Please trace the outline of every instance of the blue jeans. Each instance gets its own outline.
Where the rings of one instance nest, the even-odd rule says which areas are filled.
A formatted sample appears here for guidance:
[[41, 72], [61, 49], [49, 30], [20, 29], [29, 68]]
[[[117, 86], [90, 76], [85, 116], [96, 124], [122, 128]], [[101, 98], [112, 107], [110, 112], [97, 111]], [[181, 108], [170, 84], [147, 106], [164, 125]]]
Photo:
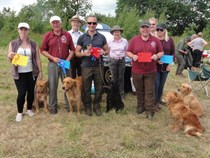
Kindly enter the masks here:
[[167, 70], [166, 72], [157, 72], [157, 76], [155, 88], [155, 103], [158, 104], [161, 100], [161, 99], [163, 92], [164, 87], [168, 74]]

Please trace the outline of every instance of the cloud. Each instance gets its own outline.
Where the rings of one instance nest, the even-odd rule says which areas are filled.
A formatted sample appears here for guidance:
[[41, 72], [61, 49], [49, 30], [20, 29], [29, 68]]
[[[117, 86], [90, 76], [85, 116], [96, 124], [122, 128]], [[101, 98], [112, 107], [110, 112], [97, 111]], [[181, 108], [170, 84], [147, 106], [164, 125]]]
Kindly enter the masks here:
[[[98, 12], [96, 13], [107, 14], [105, 15], [111, 14], [113, 16], [115, 15], [116, 1], [117, 0], [106, 0], [106, 2], [105, 3], [101, 3], [101, 0], [92, 0], [92, 9], [91, 13]], [[25, 6], [32, 4], [37, 2], [37, 0], [25, 0], [27, 1], [23, 0], [0, 0], [1, 1], [0, 10], [0, 12], [3, 8], [4, 7], [10, 7], [11, 9], [16, 11], [19, 12], [22, 7]]]
[[107, 15], [110, 14], [114, 16], [115, 15], [116, 1], [117, 0], [106, 0], [106, 2], [102, 4], [100, 0], [92, 0], [92, 6], [93, 4], [92, 8], [92, 12], [95, 12], [105, 14]]
[[3, 8], [4, 7], [9, 8], [7, 7], [11, 8], [11, 9], [16, 11], [19, 12], [22, 7], [25, 6], [35, 3], [36, 3], [36, 0], [29, 0], [25, 1], [21, 0], [2, 0], [0, 8], [1, 11]]

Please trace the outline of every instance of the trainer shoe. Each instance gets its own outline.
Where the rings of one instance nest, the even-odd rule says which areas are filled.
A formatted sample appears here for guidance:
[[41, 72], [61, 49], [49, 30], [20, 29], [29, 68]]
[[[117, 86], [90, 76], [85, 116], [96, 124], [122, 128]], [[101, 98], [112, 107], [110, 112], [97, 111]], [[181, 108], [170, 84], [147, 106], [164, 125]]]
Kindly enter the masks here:
[[31, 110], [27, 110], [26, 114], [27, 114], [31, 117], [35, 115], [35, 113]]
[[16, 122], [21, 122], [23, 118], [23, 114], [22, 113], [18, 113], [16, 116]]

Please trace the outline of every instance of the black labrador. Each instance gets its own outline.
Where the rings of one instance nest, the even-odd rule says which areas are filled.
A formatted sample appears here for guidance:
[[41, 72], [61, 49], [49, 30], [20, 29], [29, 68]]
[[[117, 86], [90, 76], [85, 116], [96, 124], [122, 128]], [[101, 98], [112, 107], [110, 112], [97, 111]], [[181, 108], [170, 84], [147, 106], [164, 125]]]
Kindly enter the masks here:
[[122, 110], [124, 108], [124, 104], [121, 98], [119, 87], [119, 86], [118, 82], [116, 82], [112, 80], [110, 82], [110, 86], [104, 86], [103, 88], [105, 93], [107, 94], [106, 99], [107, 103], [106, 112], [108, 112], [112, 109], [115, 109], [117, 114], [118, 110]]

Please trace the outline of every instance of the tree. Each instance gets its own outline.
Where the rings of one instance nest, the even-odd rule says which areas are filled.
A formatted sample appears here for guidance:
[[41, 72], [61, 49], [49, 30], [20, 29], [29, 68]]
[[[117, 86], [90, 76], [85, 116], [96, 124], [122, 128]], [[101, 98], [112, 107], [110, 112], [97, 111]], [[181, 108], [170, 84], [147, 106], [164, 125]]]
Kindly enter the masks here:
[[15, 17], [16, 12], [11, 10], [10, 8], [5, 8], [4, 6], [2, 13], [3, 16], [2, 17], [4, 24], [3, 22], [3, 27], [2, 29], [6, 32], [8, 32], [13, 31], [17, 29], [17, 20], [16, 15]]
[[124, 0], [117, 0], [117, 7], [116, 11], [117, 17], [123, 12], [123, 7], [127, 6], [129, 11], [131, 9], [134, 7], [136, 8], [139, 16], [143, 16], [144, 15], [148, 12], [155, 12], [154, 16], [158, 19], [159, 19], [161, 14], [166, 16], [164, 18], [167, 23], [169, 27], [169, 31], [174, 35], [180, 35], [184, 32], [185, 28], [189, 27], [190, 24], [194, 22], [198, 27], [197, 26], [196, 32], [200, 31], [204, 30], [203, 29], [207, 24], [207, 22], [210, 16], [210, 11], [209, 9], [210, 5], [210, 1], [208, 0], [165, 0], [164, 2], [161, 0], [146, 0], [148, 1], [142, 0], [134, 0], [130, 1]]
[[92, 4], [88, 1], [90, 0], [49, 0], [45, 2], [48, 9], [52, 15], [57, 15], [61, 17], [63, 22], [63, 26], [66, 28], [70, 27], [69, 26], [68, 20], [74, 15], [76, 15], [76, 14], [81, 16], [85, 16], [88, 11], [91, 10]]
[[129, 40], [135, 35], [139, 34], [139, 22], [140, 18], [138, 14], [138, 10], [135, 8], [129, 9], [129, 7], [125, 6], [123, 10], [117, 19], [117, 24], [118, 24], [125, 30], [123, 34], [124, 37], [128, 40]]

